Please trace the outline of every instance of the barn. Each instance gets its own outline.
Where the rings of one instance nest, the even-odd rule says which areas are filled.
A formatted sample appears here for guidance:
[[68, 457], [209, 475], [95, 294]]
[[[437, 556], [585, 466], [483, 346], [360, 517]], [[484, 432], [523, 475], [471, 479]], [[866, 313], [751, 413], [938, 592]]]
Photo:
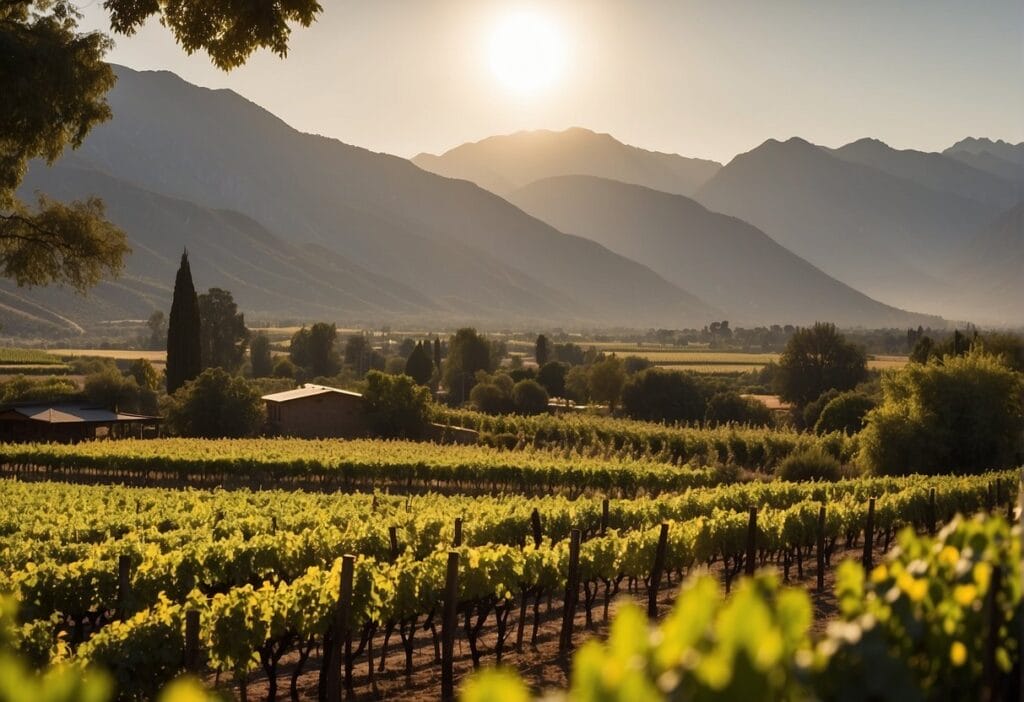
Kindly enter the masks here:
[[55, 403], [51, 404], [19, 404], [0, 407], [0, 442], [39, 442], [72, 443], [92, 439], [154, 436], [159, 434], [160, 417], [126, 413], [100, 406], [78, 403]]
[[308, 438], [356, 438], [368, 436], [369, 432], [363, 409], [363, 399], [360, 393], [314, 384], [306, 384], [296, 389], [271, 394], [261, 397], [266, 405], [268, 423], [267, 434]]

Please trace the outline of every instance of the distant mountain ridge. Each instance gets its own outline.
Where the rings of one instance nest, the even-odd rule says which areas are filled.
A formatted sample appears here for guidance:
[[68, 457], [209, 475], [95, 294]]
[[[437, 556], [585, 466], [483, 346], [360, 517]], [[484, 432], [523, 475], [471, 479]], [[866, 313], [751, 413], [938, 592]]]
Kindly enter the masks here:
[[562, 231], [588, 236], [610, 249], [645, 264], [670, 281], [700, 291], [732, 312], [738, 325], [750, 325], [769, 321], [807, 324], [828, 319], [844, 326], [894, 326], [942, 324], [938, 318], [914, 315], [877, 302], [830, 277], [786, 249], [752, 225], [735, 218], [715, 213], [689, 198], [611, 180], [579, 175], [541, 179], [512, 194], [509, 199], [527, 212], [545, 220]]
[[[236, 287], [246, 306], [293, 319], [379, 320], [406, 319], [456, 323], [542, 323], [579, 326], [608, 325], [699, 325], [723, 313], [638, 264], [585, 239], [564, 235], [477, 186], [432, 175], [398, 157], [378, 154], [327, 138], [299, 133], [265, 110], [230, 91], [198, 88], [167, 72], [139, 72], [117, 66], [118, 82], [108, 97], [115, 118], [94, 129], [75, 156], [77, 167], [104, 173], [112, 181], [97, 180], [97, 194], [118, 200], [117, 189], [129, 187], [164, 199], [131, 196], [110, 211], [113, 220], [128, 229], [130, 243], [142, 252], [149, 207], [164, 207], [166, 198], [187, 202], [199, 211], [233, 212], [252, 237], [257, 227], [263, 236], [288, 249], [295, 262], [319, 281], [297, 277], [292, 283], [312, 287], [299, 300], [272, 304], [270, 291], [244, 298], [243, 290], [262, 286], [262, 276], [251, 268], [245, 275], [228, 265], [206, 277], [194, 262], [198, 287]], [[72, 192], [81, 180], [62, 161], [53, 170], [34, 165], [24, 188]], [[172, 281], [144, 252], [130, 256], [124, 280]], [[176, 225], [168, 222], [161, 239], [181, 250], [191, 220], [180, 212]], [[18, 291], [31, 303], [52, 299], [55, 313], [68, 301], [49, 290]], [[75, 307], [84, 315], [107, 318], [101, 305]], [[212, 227], [208, 232], [211, 248], [218, 237]], [[322, 275], [342, 276], [329, 284]], [[355, 285], [373, 280], [371, 289]]]
[[468, 180], [503, 197], [536, 180], [563, 175], [587, 175], [613, 179], [675, 194], [691, 195], [722, 167], [718, 162], [647, 150], [624, 144], [608, 134], [597, 133], [580, 126], [560, 131], [538, 130], [495, 136], [473, 143], [464, 144], [439, 155], [421, 154], [413, 158], [413, 162], [426, 170], [448, 177]]
[[[829, 274], [880, 301], [900, 307], [941, 314], [936, 302], [947, 284], [942, 278], [970, 235], [991, 218], [999, 208], [948, 190], [943, 191], [888, 172], [882, 168], [914, 170], [918, 165], [899, 159], [891, 161], [887, 157], [904, 153], [883, 149], [884, 162], [878, 167], [849, 160], [797, 137], [781, 142], [771, 139], [752, 151], [737, 156], [700, 189], [695, 198], [710, 209], [739, 217], [765, 231], [769, 236]], [[856, 147], [845, 152], [847, 159], [855, 155]]]

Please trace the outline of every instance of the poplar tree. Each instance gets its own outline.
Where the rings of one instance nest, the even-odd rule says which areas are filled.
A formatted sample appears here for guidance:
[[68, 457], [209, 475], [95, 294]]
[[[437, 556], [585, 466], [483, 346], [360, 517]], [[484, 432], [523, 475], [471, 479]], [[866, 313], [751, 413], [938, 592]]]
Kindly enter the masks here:
[[201, 371], [201, 326], [198, 299], [193, 282], [187, 252], [184, 251], [176, 278], [168, 327], [166, 369], [168, 394], [172, 394], [188, 381], [197, 377]]

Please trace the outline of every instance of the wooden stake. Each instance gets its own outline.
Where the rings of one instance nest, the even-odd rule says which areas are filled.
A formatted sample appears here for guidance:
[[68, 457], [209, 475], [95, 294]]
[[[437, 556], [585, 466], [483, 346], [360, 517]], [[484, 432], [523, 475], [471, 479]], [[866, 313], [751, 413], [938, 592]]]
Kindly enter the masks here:
[[825, 544], [826, 512], [826, 508], [823, 503], [819, 508], [817, 527], [816, 540], [817, 576], [817, 592], [822, 592], [824, 588], [825, 553], [824, 554]]
[[454, 686], [453, 656], [454, 652], [454, 636], [458, 625], [457, 621], [458, 607], [458, 576], [459, 552], [451, 551], [448, 555], [445, 594], [443, 604], [442, 639], [442, 650], [441, 699], [445, 702], [455, 699]]
[[122, 620], [127, 619], [127, 604], [130, 593], [130, 577], [131, 563], [129, 555], [120, 555], [118, 561], [118, 586], [117, 603], [118, 617]]
[[200, 621], [199, 610], [190, 610], [186, 611], [185, 626], [185, 641], [184, 662], [185, 670], [192, 674], [199, 674], [199, 633]]
[[569, 561], [566, 588], [564, 602], [563, 618], [559, 646], [559, 650], [563, 652], [571, 648], [574, 620], [579, 588], [579, 555], [581, 536], [579, 529], [573, 529], [571, 533]]
[[461, 546], [463, 538], [462, 521], [462, 517], [456, 517], [454, 524], [454, 531], [453, 546], [457, 548]]
[[864, 545], [862, 562], [865, 572], [870, 572], [873, 566], [873, 537], [874, 525], [875, 497], [869, 499], [867, 519], [864, 531]]
[[332, 626], [330, 647], [324, 652], [327, 657], [326, 676], [326, 702], [341, 702], [341, 673], [343, 662], [342, 645], [347, 638], [348, 623], [353, 587], [354, 565], [355, 556], [347, 554], [343, 556], [339, 592], [339, 600], [335, 609]]
[[391, 559], [394, 560], [399, 556], [399, 546], [397, 536], [397, 527], [393, 525], [389, 527], [388, 531], [389, 533], [390, 547]]
[[542, 534], [540, 516], [537, 508], [533, 508], [531, 515], [531, 525], [535, 546], [539, 547], [542, 541]]
[[602, 510], [600, 530], [601, 535], [604, 536], [607, 530], [609, 518], [609, 501], [607, 497], [605, 497], [602, 502]]
[[657, 615], [657, 595], [664, 567], [665, 554], [667, 549], [667, 541], [669, 524], [662, 522], [650, 580], [648, 591], [648, 618], [655, 619]]
[[746, 575], [751, 576], [755, 573], [756, 557], [757, 516], [757, 508], [750, 508], [749, 513], [748, 530], [746, 556], [745, 571]]

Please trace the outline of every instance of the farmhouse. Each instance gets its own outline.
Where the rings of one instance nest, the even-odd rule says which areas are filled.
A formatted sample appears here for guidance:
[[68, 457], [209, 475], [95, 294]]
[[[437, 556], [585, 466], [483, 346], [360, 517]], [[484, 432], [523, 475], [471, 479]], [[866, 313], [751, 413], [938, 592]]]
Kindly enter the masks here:
[[296, 389], [267, 395], [262, 398], [266, 405], [268, 421], [268, 434], [309, 438], [356, 438], [366, 436], [370, 433], [364, 416], [362, 395], [358, 393], [320, 385], [306, 384]]
[[0, 442], [43, 442], [70, 443], [96, 439], [152, 436], [158, 434], [160, 418], [123, 412], [93, 405], [78, 403], [57, 403], [53, 404], [23, 404], [0, 407]]

